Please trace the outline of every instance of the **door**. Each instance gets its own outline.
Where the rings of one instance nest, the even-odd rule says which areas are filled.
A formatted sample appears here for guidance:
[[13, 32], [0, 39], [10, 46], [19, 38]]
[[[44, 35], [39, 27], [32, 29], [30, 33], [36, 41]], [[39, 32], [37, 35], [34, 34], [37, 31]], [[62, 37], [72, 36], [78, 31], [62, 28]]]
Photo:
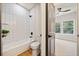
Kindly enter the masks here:
[[48, 16], [47, 23], [48, 21], [46, 28], [47, 26], [48, 31], [47, 29], [48, 34], [47, 32], [48, 37], [47, 35], [48, 48], [48, 56], [54, 56], [55, 50], [55, 38], [54, 29], [54, 25], [55, 21], [54, 23], [55, 17], [55, 9], [53, 4], [52, 3], [48, 3], [50, 4], [47, 4], [48, 10], [48, 14], [47, 12]]

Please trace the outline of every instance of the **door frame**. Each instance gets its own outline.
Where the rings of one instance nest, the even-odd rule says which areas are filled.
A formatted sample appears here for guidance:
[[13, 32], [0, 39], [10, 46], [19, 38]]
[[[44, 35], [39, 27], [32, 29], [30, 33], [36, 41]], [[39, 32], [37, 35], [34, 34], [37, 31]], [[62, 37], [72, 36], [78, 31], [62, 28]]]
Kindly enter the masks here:
[[[46, 56], [50, 56], [48, 54], [48, 43], [49, 45], [48, 41], [49, 37], [48, 39], [48, 31], [49, 33], [48, 29], [48, 25], [49, 13], [49, 7], [48, 9], [49, 5], [50, 4], [51, 4], [52, 8], [54, 8], [56, 7], [52, 4], [54, 3], [47, 3], [46, 4]], [[54, 50], [53, 53], [54, 51], [53, 57], [55, 54], [55, 42], [53, 43], [54, 45]], [[53, 17], [54, 22], [55, 20], [55, 18]], [[55, 39], [55, 36], [52, 37]], [[52, 34], [55, 35], [54, 33]], [[52, 30], [54, 31], [54, 29]], [[55, 40], [54, 39], [54, 41], [55, 41]], [[50, 42], [50, 44], [51, 44], [51, 43]], [[50, 49], [51, 49], [51, 48], [50, 47]]]
[[46, 3], [46, 56], [48, 56], [48, 3]]

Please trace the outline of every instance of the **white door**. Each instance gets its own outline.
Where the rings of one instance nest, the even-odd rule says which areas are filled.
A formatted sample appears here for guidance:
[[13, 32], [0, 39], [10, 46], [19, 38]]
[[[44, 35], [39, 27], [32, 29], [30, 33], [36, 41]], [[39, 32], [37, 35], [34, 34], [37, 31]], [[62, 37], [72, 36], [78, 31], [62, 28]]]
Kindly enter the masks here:
[[53, 4], [51, 3], [49, 3], [48, 6], [48, 54], [49, 56], [53, 56], [55, 52], [55, 38], [54, 29], [54, 25], [55, 21], [54, 23], [55, 19], [55, 9]]

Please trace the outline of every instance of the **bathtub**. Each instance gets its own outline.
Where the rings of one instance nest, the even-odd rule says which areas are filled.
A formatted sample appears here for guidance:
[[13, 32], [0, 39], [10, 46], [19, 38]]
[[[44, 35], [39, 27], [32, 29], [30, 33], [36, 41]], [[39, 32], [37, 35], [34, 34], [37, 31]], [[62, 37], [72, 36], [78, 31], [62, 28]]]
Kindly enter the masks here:
[[55, 55], [58, 56], [77, 56], [77, 42], [74, 42], [65, 40], [59, 39], [55, 39]]
[[3, 46], [2, 53], [3, 56], [16, 56], [21, 53], [29, 49], [30, 47], [30, 41], [28, 40], [29, 41], [22, 40], [24, 41], [20, 41], [16, 43], [6, 44], [8, 45]]

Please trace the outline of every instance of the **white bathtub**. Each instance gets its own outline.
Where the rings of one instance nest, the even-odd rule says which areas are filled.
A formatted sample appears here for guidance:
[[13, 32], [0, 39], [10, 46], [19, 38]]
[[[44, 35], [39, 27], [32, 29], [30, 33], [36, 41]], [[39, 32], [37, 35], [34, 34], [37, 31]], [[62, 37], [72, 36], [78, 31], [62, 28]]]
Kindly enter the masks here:
[[3, 56], [15, 56], [29, 49], [30, 47], [30, 41], [27, 41], [23, 40], [25, 41], [20, 41], [16, 43], [6, 44], [8, 45], [3, 46], [2, 53]]
[[65, 40], [59, 39], [55, 39], [55, 55], [58, 56], [77, 56], [77, 42], [74, 42]]

